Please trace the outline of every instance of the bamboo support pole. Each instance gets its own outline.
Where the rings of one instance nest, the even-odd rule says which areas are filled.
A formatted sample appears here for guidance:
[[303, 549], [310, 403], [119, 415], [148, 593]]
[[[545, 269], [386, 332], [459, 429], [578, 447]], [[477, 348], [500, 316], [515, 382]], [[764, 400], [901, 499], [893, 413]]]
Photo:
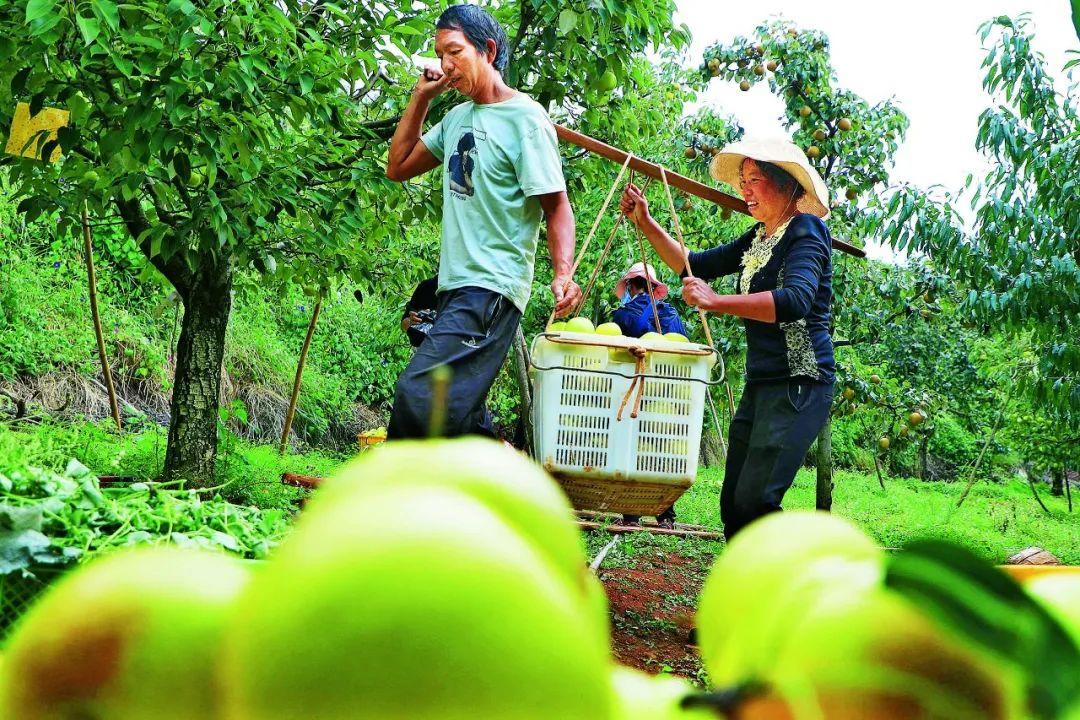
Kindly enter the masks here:
[[301, 351], [293, 384], [292, 391], [281, 438], [279, 451], [282, 456], [286, 453], [288, 446], [288, 439], [294, 417], [301, 385], [304, 367], [318, 318], [321, 311], [322, 299], [321, 294], [315, 305]]
[[122, 426], [116, 392], [107, 355], [97, 300], [96, 277], [93, 260], [93, 254], [91, 232], [88, 217], [88, 208], [85, 200], [82, 212], [82, 224], [84, 244], [85, 260], [88, 277], [88, 293], [100, 362], [110, 404], [111, 413], [118, 431], [122, 430]]
[[701, 539], [718, 540], [723, 538], [722, 533], [714, 531], [671, 529], [662, 528], [654, 526], [634, 526], [608, 525], [598, 522], [586, 520], [579, 520], [577, 524], [582, 530], [601, 530], [613, 534], [644, 533], [673, 536], [692, 537]]

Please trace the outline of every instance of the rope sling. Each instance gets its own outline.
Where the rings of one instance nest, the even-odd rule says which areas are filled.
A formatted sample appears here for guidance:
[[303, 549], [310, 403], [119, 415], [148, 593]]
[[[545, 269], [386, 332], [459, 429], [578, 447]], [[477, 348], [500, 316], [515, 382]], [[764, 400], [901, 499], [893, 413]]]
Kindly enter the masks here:
[[[593, 238], [634, 155], [628, 153], [593, 222], [582, 246], [576, 257], [570, 274], [572, 278], [581, 265]], [[635, 376], [621, 402], [617, 414], [617, 420], [621, 421], [623, 412], [631, 396], [637, 390], [630, 417], [636, 418], [640, 409], [645, 383], [645, 360], [647, 351], [642, 350], [633, 353], [635, 357]], [[580, 297], [571, 311], [571, 315], [579, 313], [596, 284], [604, 262], [613, 245], [616, 236], [626, 216], [620, 212]], [[684, 262], [686, 277], [693, 277], [688, 253], [664, 166], [659, 166], [661, 179], [676, 236]], [[647, 252], [642, 231], [635, 223], [634, 228], [645, 276], [656, 333], [663, 334], [654, 293], [654, 279], [649, 271]], [[712, 394], [707, 391], [706, 396], [717, 435], [720, 439], [723, 455], [728, 453]], [[708, 346], [715, 351], [714, 342], [705, 311], [698, 306], [697, 310]], [[723, 381], [732, 418], [735, 412], [732, 393], [725, 374]], [[642, 196], [646, 193], [653, 179], [649, 178], [642, 187]], [[555, 312], [554, 308], [548, 320], [548, 326], [554, 321]], [[629, 182], [633, 183], [635, 171], [631, 170]]]

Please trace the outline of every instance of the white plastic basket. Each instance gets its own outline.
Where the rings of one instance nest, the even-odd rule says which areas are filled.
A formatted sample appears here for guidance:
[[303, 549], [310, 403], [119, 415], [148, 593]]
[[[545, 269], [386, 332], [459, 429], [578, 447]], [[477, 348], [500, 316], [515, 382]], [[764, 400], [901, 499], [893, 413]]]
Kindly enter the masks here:
[[[653, 515], [666, 509], [693, 482], [697, 469], [707, 384], [718, 355], [707, 346], [658, 340], [654, 341], [573, 333], [539, 335], [532, 345], [533, 413], [535, 451], [538, 461], [561, 482], [576, 508]], [[644, 385], [631, 391], [637, 369], [630, 347], [647, 349], [643, 364]], [[636, 417], [632, 417], [635, 400], [640, 391], [640, 406]], [[626, 401], [620, 417], [619, 409], [625, 397]]]

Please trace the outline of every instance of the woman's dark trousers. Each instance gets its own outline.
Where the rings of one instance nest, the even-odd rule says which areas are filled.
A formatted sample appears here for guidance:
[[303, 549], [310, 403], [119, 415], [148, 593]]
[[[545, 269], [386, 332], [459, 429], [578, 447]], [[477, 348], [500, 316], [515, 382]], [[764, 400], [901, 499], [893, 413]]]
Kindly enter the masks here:
[[729, 446], [721, 497], [721, 514], [725, 536], [729, 540], [740, 530], [754, 520], [769, 513], [780, 511], [782, 498], [792, 484], [808, 450], [822, 429], [829, 413], [834, 393], [833, 386], [802, 379], [774, 382], [747, 384], [729, 430]]

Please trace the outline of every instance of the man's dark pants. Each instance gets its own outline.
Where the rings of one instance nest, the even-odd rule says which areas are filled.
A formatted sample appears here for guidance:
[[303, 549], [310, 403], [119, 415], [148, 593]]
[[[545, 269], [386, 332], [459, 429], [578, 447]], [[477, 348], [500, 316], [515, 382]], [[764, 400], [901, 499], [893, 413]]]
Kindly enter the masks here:
[[494, 435], [485, 407], [486, 397], [502, 366], [521, 318], [521, 313], [508, 298], [492, 290], [469, 286], [438, 294], [437, 315], [432, 328], [397, 381], [391, 418], [387, 430], [388, 439], [422, 438], [428, 436], [432, 413], [431, 370], [440, 365], [447, 365], [452, 372], [442, 433], [450, 437], [466, 434]]
[[729, 540], [740, 530], [755, 519], [772, 512], [780, 511], [782, 498], [792, 484], [809, 448], [823, 427], [829, 413], [834, 393], [833, 386], [802, 379], [792, 379], [773, 383], [747, 384], [729, 430], [729, 445], [720, 505], [725, 537]]

